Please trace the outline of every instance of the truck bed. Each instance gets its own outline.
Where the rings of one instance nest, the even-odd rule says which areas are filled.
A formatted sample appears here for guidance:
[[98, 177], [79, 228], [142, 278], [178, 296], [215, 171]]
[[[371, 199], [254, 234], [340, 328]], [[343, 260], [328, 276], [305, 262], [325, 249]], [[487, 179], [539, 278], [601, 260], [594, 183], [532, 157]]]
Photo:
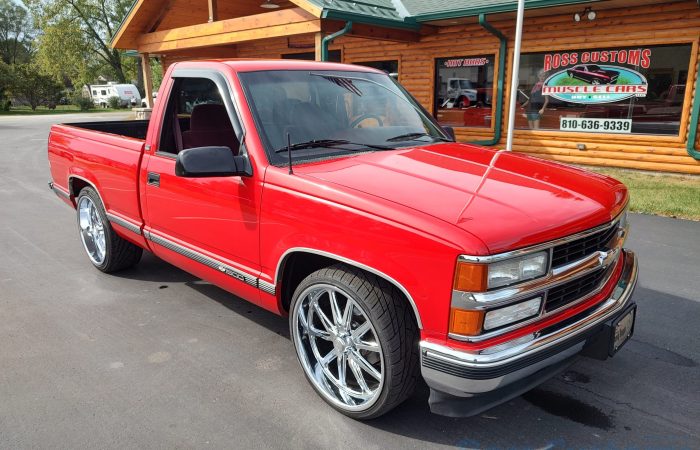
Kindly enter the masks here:
[[67, 196], [74, 194], [73, 183], [83, 184], [88, 183], [95, 187], [100, 194], [107, 212], [130, 222], [136, 226], [142, 222], [138, 201], [138, 176], [139, 164], [145, 143], [148, 121], [118, 121], [71, 123], [52, 126], [48, 146], [48, 157], [54, 187]]
[[126, 121], [113, 121], [91, 122], [69, 123], [63, 125], [79, 128], [96, 131], [145, 140], [149, 122], [148, 120], [128, 120]]

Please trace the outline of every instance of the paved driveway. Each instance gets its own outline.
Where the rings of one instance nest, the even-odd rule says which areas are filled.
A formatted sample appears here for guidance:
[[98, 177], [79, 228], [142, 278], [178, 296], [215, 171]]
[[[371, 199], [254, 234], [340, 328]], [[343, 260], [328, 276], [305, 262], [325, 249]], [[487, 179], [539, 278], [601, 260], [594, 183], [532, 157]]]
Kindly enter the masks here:
[[700, 223], [637, 215], [631, 217], [633, 231], [629, 243], [641, 259], [641, 282], [636, 294], [639, 308], [635, 337], [614, 359], [603, 362], [581, 359], [568, 373], [519, 398], [472, 419], [449, 419], [429, 414], [425, 386], [395, 412], [369, 423], [354, 422], [336, 413], [314, 394], [302, 375], [289, 340], [287, 322], [147, 255], [138, 267], [112, 277], [93, 270], [79, 243], [73, 212], [47, 190], [46, 136], [52, 121], [95, 120], [99, 115], [25, 118], [0, 117], [0, 448], [177, 448], [208, 447], [339, 448], [422, 448], [430, 446], [525, 448], [602, 447], [700, 447], [700, 275]]

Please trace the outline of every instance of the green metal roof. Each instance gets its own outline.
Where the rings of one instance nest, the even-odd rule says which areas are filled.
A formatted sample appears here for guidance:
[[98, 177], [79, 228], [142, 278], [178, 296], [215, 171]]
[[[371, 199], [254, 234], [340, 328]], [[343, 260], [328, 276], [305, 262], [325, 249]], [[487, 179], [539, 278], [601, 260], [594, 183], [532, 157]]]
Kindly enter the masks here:
[[[509, 12], [517, 10], [517, 0], [359, 0], [308, 0], [323, 10], [322, 17], [338, 19], [354, 20], [391, 26], [409, 26], [413, 27], [420, 22], [475, 16], [482, 14]], [[593, 3], [601, 0], [525, 0], [526, 9], [550, 7], [584, 3]]]
[[419, 26], [410, 16], [399, 0], [308, 0], [322, 10], [321, 18], [344, 20], [351, 20], [364, 23], [394, 27], [407, 28], [418, 28]]
[[[401, 2], [409, 12], [414, 19], [420, 22], [453, 18], [476, 16], [480, 14], [487, 14], [509, 12], [517, 10], [517, 0], [401, 0]], [[583, 3], [593, 3], [601, 0], [525, 0], [525, 9], [531, 9], [560, 6]]]
[[332, 11], [340, 11], [353, 14], [371, 16], [381, 19], [402, 21], [404, 19], [391, 0], [364, 0], [360, 1], [348, 0], [311, 0], [325, 10]]

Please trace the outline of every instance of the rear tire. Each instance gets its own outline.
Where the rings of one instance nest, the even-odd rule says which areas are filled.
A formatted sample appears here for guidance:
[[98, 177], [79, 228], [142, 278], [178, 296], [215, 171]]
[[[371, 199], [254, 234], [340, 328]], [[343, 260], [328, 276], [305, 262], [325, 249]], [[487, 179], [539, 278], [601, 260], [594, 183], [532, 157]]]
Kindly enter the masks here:
[[290, 309], [290, 325], [293, 344], [307, 379], [320, 396], [336, 410], [354, 419], [366, 420], [381, 416], [397, 406], [409, 397], [414, 390], [419, 374], [418, 330], [411, 307], [401, 293], [390, 283], [374, 275], [344, 264], [338, 264], [312, 273], [299, 284], [293, 296]]
[[99, 270], [106, 273], [113, 273], [133, 266], [139, 262], [142, 256], [143, 249], [117, 235], [107, 218], [103, 205], [97, 192], [92, 187], [86, 187], [81, 190], [77, 199], [77, 213], [78, 229], [83, 246], [92, 264]]

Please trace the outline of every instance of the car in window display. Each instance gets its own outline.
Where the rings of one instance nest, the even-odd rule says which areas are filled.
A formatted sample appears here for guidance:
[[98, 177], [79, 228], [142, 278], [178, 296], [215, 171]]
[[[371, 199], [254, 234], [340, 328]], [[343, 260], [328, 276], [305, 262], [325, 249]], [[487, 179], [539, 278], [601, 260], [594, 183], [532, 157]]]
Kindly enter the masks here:
[[620, 72], [612, 70], [606, 70], [596, 65], [577, 65], [572, 68], [567, 70], [567, 74], [571, 77], [594, 85], [605, 84], [616, 84]]

